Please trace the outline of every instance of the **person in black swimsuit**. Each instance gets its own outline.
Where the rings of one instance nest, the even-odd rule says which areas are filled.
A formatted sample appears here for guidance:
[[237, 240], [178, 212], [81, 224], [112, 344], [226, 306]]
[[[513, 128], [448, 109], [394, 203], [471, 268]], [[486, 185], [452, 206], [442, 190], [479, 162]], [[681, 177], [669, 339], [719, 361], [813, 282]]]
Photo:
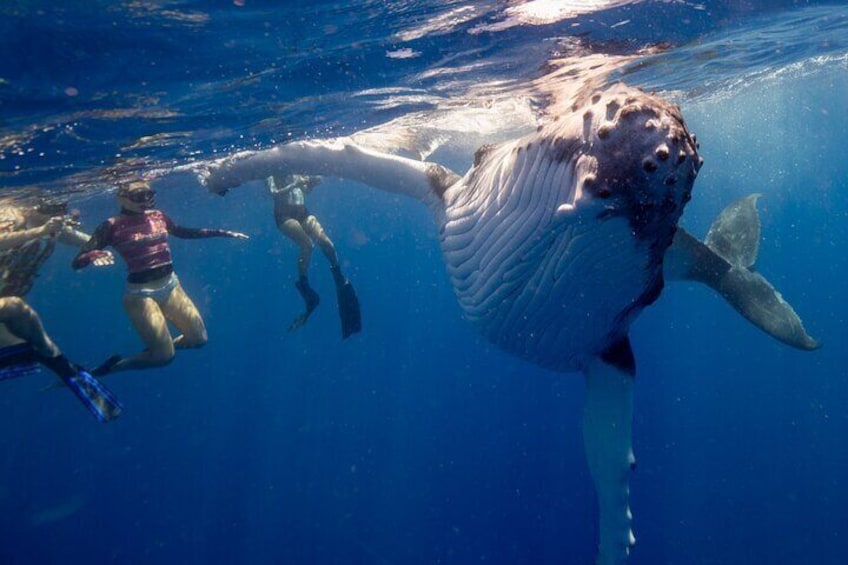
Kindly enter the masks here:
[[342, 274], [334, 244], [326, 234], [317, 218], [306, 208], [305, 197], [320, 181], [320, 177], [311, 177], [299, 175], [287, 175], [283, 176], [271, 176], [266, 179], [266, 185], [274, 200], [274, 216], [278, 229], [299, 247], [297, 262], [298, 279], [295, 285], [305, 303], [305, 311], [296, 317], [289, 327], [290, 332], [304, 325], [320, 302], [319, 294], [310, 286], [307, 277], [312, 255], [313, 243], [318, 245], [330, 264], [330, 268], [336, 287], [343, 339], [361, 330], [361, 319], [359, 303], [354, 289], [349, 280]]

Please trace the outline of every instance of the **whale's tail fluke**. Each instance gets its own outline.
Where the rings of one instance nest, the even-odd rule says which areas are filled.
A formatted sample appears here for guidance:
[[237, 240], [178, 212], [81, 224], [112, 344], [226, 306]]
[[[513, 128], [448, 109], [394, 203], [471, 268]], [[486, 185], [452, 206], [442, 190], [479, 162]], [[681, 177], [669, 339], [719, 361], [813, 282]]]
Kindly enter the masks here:
[[713, 223], [704, 242], [699, 241], [684, 230], [679, 228], [672, 245], [665, 256], [664, 275], [667, 280], [693, 280], [704, 283], [715, 290], [742, 315], [756, 326], [783, 343], [802, 350], [815, 350], [821, 344], [807, 333], [800, 318], [791, 306], [767, 280], [753, 269], [758, 254], [761, 228], [756, 203], [761, 195], [753, 194], [728, 205]]

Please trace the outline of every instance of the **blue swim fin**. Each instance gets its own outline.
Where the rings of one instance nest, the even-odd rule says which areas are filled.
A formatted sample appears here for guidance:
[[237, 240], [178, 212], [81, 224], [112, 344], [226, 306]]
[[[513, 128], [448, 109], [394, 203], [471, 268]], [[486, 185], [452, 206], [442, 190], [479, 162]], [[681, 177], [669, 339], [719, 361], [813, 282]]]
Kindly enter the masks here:
[[115, 395], [104, 385], [89, 373], [80, 369], [75, 375], [61, 378], [99, 422], [108, 422], [116, 418], [122, 413], [123, 407]]
[[26, 343], [22, 343], [14, 345], [0, 348], [0, 377], [0, 381], [26, 376], [38, 371], [39, 367], [33, 351], [30, 345]]
[[63, 355], [51, 358], [40, 357], [40, 362], [57, 374], [98, 421], [103, 422], [108, 422], [118, 417], [122, 413], [123, 408], [120, 402], [114, 394], [91, 374], [67, 360]]
[[27, 364], [25, 365], [17, 365], [0, 369], [0, 381], [13, 379], [29, 375], [39, 371], [39, 366], [36, 364]]

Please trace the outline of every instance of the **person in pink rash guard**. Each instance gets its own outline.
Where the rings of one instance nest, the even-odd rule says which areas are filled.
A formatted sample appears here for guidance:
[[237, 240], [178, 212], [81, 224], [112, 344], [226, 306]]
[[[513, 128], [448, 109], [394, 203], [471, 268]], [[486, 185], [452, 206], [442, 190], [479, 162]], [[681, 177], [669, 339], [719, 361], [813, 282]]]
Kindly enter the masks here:
[[[202, 318], [195, 305], [183, 289], [174, 271], [168, 236], [191, 239], [196, 238], [221, 237], [248, 239], [246, 234], [220, 229], [200, 229], [178, 226], [163, 212], [155, 209], [155, 192], [146, 181], [134, 181], [119, 186], [117, 200], [122, 212], [100, 224], [72, 262], [73, 269], [80, 269], [92, 264], [98, 265], [102, 258], [113, 255], [105, 247], [113, 247], [126, 263], [129, 272], [123, 301], [125, 310], [146, 346], [143, 351], [131, 357], [112, 356], [90, 373], [97, 376], [117, 371], [163, 366], [173, 359], [176, 348], [191, 348], [203, 346], [207, 340], [207, 332]], [[182, 333], [173, 339], [167, 323], [171, 323]]]

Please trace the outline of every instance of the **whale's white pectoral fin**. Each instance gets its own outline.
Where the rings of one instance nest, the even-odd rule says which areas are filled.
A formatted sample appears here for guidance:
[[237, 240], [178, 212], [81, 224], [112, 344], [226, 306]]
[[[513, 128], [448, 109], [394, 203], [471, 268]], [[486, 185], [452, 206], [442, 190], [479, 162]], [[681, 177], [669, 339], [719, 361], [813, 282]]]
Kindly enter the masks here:
[[242, 152], [196, 167], [199, 180], [212, 192], [222, 195], [229, 189], [253, 180], [264, 179], [271, 175], [292, 173], [331, 176], [357, 181], [385, 191], [406, 195], [424, 202], [432, 208], [438, 208], [444, 190], [459, 179], [458, 175], [439, 165], [372, 150], [357, 144], [346, 138], [327, 140], [299, 141], [276, 146], [267, 150]]
[[711, 227], [704, 244], [679, 227], [664, 259], [664, 275], [667, 280], [691, 280], [703, 283], [717, 291], [725, 300], [754, 325], [785, 344], [804, 350], [813, 350], [820, 347], [820, 343], [807, 333], [800, 318], [793, 308], [763, 276], [751, 269], [756, 260], [760, 235], [760, 223], [755, 204], [760, 195], [754, 194], [730, 204], [719, 216]]
[[[592, 360], [584, 370], [586, 378], [586, 394], [583, 422], [584, 445], [589, 469], [597, 494], [599, 514], [599, 542], [597, 560], [597, 565], [620, 565], [626, 562], [630, 549], [635, 542], [631, 527], [632, 516], [629, 506], [629, 474], [636, 464], [632, 449], [633, 385], [634, 377], [629, 340], [625, 338], [612, 350], [618, 350], [617, 359], [606, 355]], [[629, 357], [629, 363], [622, 363], [620, 359]]]

